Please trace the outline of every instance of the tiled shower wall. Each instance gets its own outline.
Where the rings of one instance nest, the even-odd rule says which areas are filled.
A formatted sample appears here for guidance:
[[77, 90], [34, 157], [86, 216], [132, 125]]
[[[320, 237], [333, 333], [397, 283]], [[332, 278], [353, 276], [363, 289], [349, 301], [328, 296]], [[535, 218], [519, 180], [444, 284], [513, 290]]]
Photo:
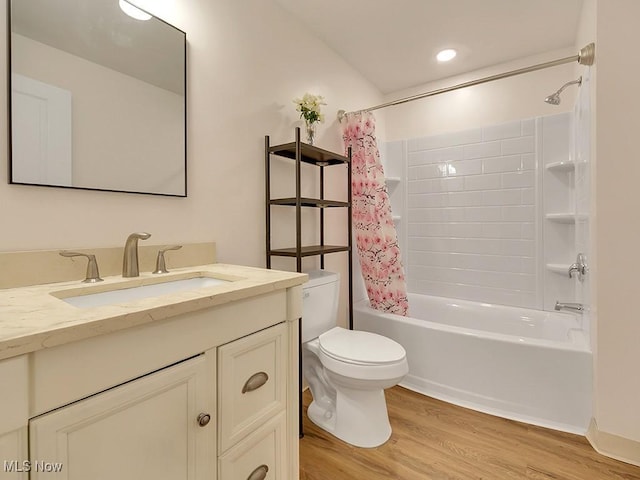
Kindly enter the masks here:
[[536, 226], [537, 177], [536, 172], [536, 130], [534, 118], [511, 123], [442, 135], [409, 140], [407, 144], [407, 211], [406, 226], [408, 250], [406, 257], [408, 287], [411, 292], [540, 309], [542, 300], [537, 292], [539, 230]]

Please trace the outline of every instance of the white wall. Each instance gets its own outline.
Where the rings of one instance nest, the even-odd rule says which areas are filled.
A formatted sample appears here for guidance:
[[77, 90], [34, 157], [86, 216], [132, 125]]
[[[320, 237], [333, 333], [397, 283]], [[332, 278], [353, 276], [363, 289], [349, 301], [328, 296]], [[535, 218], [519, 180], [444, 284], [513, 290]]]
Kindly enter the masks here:
[[[324, 109], [328, 121], [319, 127], [317, 145], [341, 152], [342, 146], [335, 118], [337, 109], [354, 109], [381, 101], [380, 93], [319, 40], [310, 36], [287, 14], [268, 0], [196, 0], [189, 2], [177, 0], [140, 0], [139, 5], [187, 32], [188, 46], [188, 169], [189, 197], [184, 199], [13, 185], [0, 182], [1, 251], [109, 246], [121, 245], [130, 231], [149, 231], [157, 243], [216, 241], [220, 262], [264, 266], [264, 134], [271, 134], [273, 143], [291, 141], [294, 127], [300, 124], [292, 99], [307, 91], [324, 95], [328, 104]], [[340, 270], [346, 263], [345, 254], [334, 254], [330, 260]], [[6, 132], [6, 115], [0, 113], [0, 132]], [[0, 38], [6, 39], [3, 5]], [[2, 106], [6, 105], [6, 86], [0, 86]], [[5, 133], [0, 136], [0, 149], [6, 149]], [[6, 158], [2, 156], [0, 171], [7, 171]], [[2, 65], [6, 65], [5, 48], [0, 48]], [[339, 227], [346, 236], [346, 222], [339, 222]]]
[[[595, 133], [594, 194], [596, 199], [591, 213], [594, 221], [593, 233], [597, 251], [594, 268], [597, 276], [597, 283], [592, 300], [596, 309], [595, 406], [595, 417], [599, 431], [620, 438], [640, 442], [640, 376], [637, 371], [640, 360], [640, 326], [636, 304], [638, 296], [638, 273], [640, 269], [640, 257], [636, 254], [640, 240], [640, 223], [637, 219], [638, 183], [640, 176], [636, 139], [640, 130], [640, 94], [638, 90], [637, 79], [640, 74], [640, 65], [622, 54], [640, 40], [637, 21], [640, 16], [640, 3], [635, 0], [607, 0], [597, 2], [595, 31], [591, 30], [596, 36], [596, 65], [597, 91], [594, 109], [596, 124]], [[636, 443], [627, 456], [640, 465], [640, 443]]]
[[[575, 79], [575, 68], [573, 64], [564, 65], [491, 82], [387, 108], [384, 113], [386, 125], [385, 140], [390, 141], [453, 132], [509, 122], [529, 118], [571, 111], [575, 94], [574, 90], [566, 90], [562, 96], [562, 103], [558, 106], [552, 106], [543, 102], [544, 98], [555, 91], [568, 81]], [[565, 49], [521, 59], [423, 85], [407, 90], [392, 93], [385, 97], [385, 102], [458, 84], [477, 79], [576, 54], [575, 49]]]

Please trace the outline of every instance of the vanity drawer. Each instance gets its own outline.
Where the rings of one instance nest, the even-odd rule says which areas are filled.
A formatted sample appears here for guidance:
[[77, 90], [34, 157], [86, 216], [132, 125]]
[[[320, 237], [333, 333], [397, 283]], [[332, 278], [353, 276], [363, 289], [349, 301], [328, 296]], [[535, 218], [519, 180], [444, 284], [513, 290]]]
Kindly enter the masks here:
[[282, 412], [265, 424], [231, 449], [219, 459], [219, 478], [226, 480], [281, 480], [285, 479], [286, 453], [286, 414]]
[[285, 409], [286, 401], [286, 380], [287, 324], [282, 323], [222, 346], [218, 350], [218, 412], [225, 412], [218, 418], [219, 432], [219, 453], [224, 452], [279, 412]]

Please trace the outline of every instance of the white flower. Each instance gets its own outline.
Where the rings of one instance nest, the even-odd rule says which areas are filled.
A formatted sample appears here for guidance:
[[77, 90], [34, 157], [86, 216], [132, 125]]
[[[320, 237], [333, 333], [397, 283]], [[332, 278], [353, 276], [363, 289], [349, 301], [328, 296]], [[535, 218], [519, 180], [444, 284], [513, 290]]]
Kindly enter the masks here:
[[293, 102], [296, 103], [296, 111], [300, 112], [300, 118], [303, 118], [307, 122], [312, 124], [316, 122], [324, 122], [324, 116], [321, 112], [321, 106], [326, 104], [323, 96], [305, 93], [301, 99], [299, 98], [294, 99]]

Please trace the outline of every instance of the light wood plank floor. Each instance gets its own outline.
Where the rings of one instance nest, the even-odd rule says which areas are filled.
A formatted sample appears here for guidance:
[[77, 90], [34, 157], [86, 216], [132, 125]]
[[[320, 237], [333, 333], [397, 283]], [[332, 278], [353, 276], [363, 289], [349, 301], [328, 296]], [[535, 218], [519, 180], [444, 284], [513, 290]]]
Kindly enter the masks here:
[[[436, 400], [399, 387], [385, 391], [393, 434], [389, 441], [381, 447], [370, 449], [355, 448], [335, 438], [317, 427], [304, 415], [305, 436], [300, 443], [300, 480], [492, 480], [513, 479], [554, 480], [640, 480], [640, 468], [610, 459], [595, 452], [584, 437], [541, 428], [484, 414]], [[305, 410], [312, 398], [308, 390], [304, 395]]]

